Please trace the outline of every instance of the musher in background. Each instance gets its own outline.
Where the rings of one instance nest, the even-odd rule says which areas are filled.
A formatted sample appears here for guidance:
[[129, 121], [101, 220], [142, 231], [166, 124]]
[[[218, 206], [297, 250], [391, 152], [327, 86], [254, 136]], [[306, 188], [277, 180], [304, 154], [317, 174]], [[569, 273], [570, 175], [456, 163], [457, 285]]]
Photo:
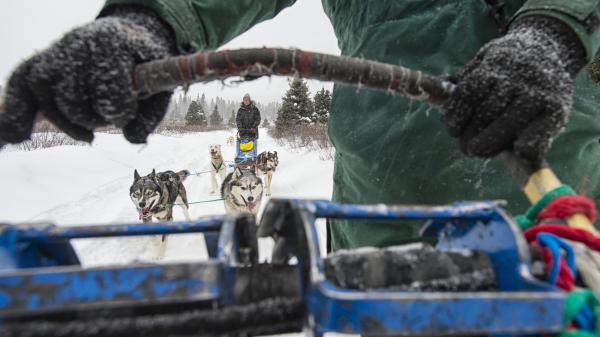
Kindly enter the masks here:
[[238, 130], [238, 134], [240, 138], [253, 138], [258, 139], [258, 128], [261, 121], [261, 117], [259, 109], [256, 107], [255, 102], [251, 100], [250, 96], [247, 92], [243, 97], [243, 99], [239, 109], [238, 109], [236, 117], [236, 123]]
[[[322, 0], [324, 10], [331, 20], [342, 55], [396, 64], [435, 75], [452, 74], [457, 86], [456, 95], [443, 107], [444, 119], [427, 105], [381, 92], [340, 85], [334, 87], [329, 122], [329, 135], [336, 149], [333, 191], [333, 202], [375, 204], [446, 204], [457, 200], [506, 199], [510, 213], [520, 213], [529, 206], [500, 160], [488, 160], [504, 150], [511, 150], [523, 160], [538, 164], [545, 156], [563, 181], [598, 200], [600, 196], [600, 110], [598, 106], [599, 88], [587, 71], [581, 71], [594, 57], [600, 45], [599, 0], [420, 0], [404, 1]], [[69, 32], [49, 48], [21, 64], [13, 73], [6, 89], [5, 112], [0, 114], [0, 142], [21, 142], [29, 137], [36, 115], [40, 113], [71, 136], [79, 140], [92, 141], [94, 128], [112, 124], [123, 129], [124, 136], [132, 143], [143, 143], [165, 115], [171, 92], [164, 92], [138, 102], [129, 76], [135, 64], [172, 55], [216, 49], [261, 21], [271, 19], [295, 0], [108, 0], [97, 20]], [[417, 237], [420, 224], [401, 225], [387, 222], [352, 223], [335, 219], [329, 227], [333, 249], [401, 244]]]

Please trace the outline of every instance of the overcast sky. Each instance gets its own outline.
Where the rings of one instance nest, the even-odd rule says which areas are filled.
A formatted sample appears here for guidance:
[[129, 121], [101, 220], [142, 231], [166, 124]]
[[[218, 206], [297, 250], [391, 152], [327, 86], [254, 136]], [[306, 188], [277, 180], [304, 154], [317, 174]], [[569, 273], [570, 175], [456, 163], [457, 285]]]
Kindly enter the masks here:
[[[93, 20], [104, 2], [100, 0], [0, 0], [0, 75], [0, 82], [5, 83], [14, 66], [37, 50], [42, 50], [66, 32], [77, 26]], [[293, 47], [327, 53], [340, 54], [330, 22], [323, 12], [320, 0], [299, 0], [295, 5], [282, 11], [276, 18], [262, 23], [236, 38], [222, 48], [260, 47], [264, 46], [285, 47]], [[263, 102], [279, 100], [287, 88], [287, 79], [274, 77], [261, 79], [248, 83], [240, 84], [235, 87], [223, 87], [220, 82], [206, 85], [195, 85], [190, 88], [192, 95], [203, 91], [209, 98], [218, 95], [227, 99], [239, 100], [245, 92], [250, 93], [253, 98]], [[331, 88], [331, 83], [308, 82], [313, 93], [322, 87]]]

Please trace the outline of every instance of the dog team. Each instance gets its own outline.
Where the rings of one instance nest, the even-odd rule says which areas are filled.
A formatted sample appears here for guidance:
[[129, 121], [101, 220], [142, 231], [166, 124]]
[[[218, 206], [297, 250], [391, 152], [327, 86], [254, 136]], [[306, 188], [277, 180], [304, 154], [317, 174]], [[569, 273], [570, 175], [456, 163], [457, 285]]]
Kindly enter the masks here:
[[[216, 194], [219, 180], [221, 184], [220, 191], [224, 204], [225, 209], [228, 214], [250, 213], [256, 215], [260, 207], [264, 189], [266, 196], [271, 196], [271, 186], [273, 175], [279, 163], [277, 152], [266, 151], [259, 154], [256, 158], [255, 170], [241, 170], [238, 166], [231, 172], [227, 173], [227, 165], [222, 155], [220, 144], [211, 144], [209, 148], [210, 163], [209, 170], [202, 173], [210, 173], [211, 186], [210, 193]], [[134, 170], [134, 181], [130, 188], [130, 197], [136, 207], [140, 220], [146, 223], [152, 222], [154, 218], [159, 221], [173, 221], [173, 205], [179, 205], [183, 210], [184, 216], [189, 220], [189, 207], [186, 190], [183, 183], [190, 174], [186, 169], [178, 172], [171, 171], [157, 172], [153, 171], [147, 175], [141, 177], [137, 170]], [[264, 182], [260, 177], [264, 177]]]
[[[226, 212], [230, 214], [249, 213], [256, 215], [260, 207], [264, 187], [267, 196], [271, 196], [271, 184], [273, 175], [278, 165], [278, 159], [277, 152], [262, 152], [256, 157], [254, 169], [247, 170], [236, 167], [233, 172], [228, 174], [227, 167], [221, 152], [221, 145], [214, 144], [209, 146], [210, 164], [211, 194], [216, 194], [218, 187], [217, 177], [221, 183], [220, 191]], [[169, 221], [173, 220], [172, 206], [179, 205], [184, 209], [184, 215], [189, 219], [188, 211], [189, 206], [183, 181], [190, 175], [188, 171], [184, 170], [177, 173], [170, 171], [156, 173], [154, 169], [148, 176], [141, 177], [136, 170], [134, 174], [134, 181], [130, 189], [130, 196], [139, 213], [139, 219], [145, 222], [152, 222], [152, 218], [162, 221]], [[243, 138], [247, 136], [256, 139], [258, 138], [258, 127], [261, 121], [261, 115], [257, 105], [246, 92], [236, 115], [237, 136]], [[237, 137], [229, 136], [226, 141], [228, 145], [234, 145]], [[265, 177], [265, 185], [260, 177]]]

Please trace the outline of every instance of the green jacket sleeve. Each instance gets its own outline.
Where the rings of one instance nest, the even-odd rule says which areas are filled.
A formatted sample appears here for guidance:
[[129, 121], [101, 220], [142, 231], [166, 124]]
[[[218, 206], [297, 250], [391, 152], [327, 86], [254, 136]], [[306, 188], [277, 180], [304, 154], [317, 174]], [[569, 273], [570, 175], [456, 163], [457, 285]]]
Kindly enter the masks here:
[[599, 6], [600, 0], [528, 0], [517, 12], [513, 18], [513, 20], [523, 17], [533, 15], [541, 15], [553, 17], [560, 20], [566, 24], [574, 31], [581, 41], [585, 49], [588, 61], [591, 61], [600, 47], [600, 10]]
[[283, 9], [293, 4], [297, 0], [160, 0], [107, 0], [100, 15], [108, 8], [115, 5], [139, 5], [147, 7], [156, 12], [173, 30], [175, 34], [180, 53], [188, 53], [208, 49], [215, 49], [239, 35], [258, 23], [273, 18]]

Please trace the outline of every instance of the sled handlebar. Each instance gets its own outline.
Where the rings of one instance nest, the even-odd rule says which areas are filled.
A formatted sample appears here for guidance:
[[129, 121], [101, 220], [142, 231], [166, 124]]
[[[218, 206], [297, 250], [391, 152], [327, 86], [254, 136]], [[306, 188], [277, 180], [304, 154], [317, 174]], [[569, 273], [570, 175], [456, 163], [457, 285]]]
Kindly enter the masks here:
[[225, 79], [238, 76], [245, 80], [252, 80], [264, 76], [298, 76], [309, 79], [327, 81], [380, 90], [436, 105], [443, 103], [452, 93], [454, 87], [451, 83], [423, 73], [400, 66], [356, 58], [303, 51], [298, 49], [264, 48], [198, 52], [194, 54], [178, 56], [137, 65], [133, 75], [133, 82], [139, 97], [145, 97], [159, 92], [172, 90], [179, 86]]
[[[139, 97], [146, 97], [159, 92], [174, 90], [178, 86], [226, 79], [232, 77], [239, 77], [243, 80], [252, 80], [264, 76], [298, 76], [309, 79], [334, 82], [359, 87], [380, 90], [437, 106], [441, 105], [449, 99], [455, 90], [455, 85], [449, 81], [414, 70], [400, 66], [362, 59], [309, 52], [296, 49], [264, 48], [246, 49], [199, 52], [150, 62], [138, 65], [133, 74], [133, 82]], [[546, 193], [560, 186], [561, 182], [547, 165], [540, 167], [529, 167], [521, 162], [511, 152], [505, 152], [500, 156], [512, 172], [515, 180], [519, 184], [530, 201], [534, 204]], [[567, 219], [570, 226], [585, 229], [598, 236], [598, 232], [584, 214], [577, 214]]]

